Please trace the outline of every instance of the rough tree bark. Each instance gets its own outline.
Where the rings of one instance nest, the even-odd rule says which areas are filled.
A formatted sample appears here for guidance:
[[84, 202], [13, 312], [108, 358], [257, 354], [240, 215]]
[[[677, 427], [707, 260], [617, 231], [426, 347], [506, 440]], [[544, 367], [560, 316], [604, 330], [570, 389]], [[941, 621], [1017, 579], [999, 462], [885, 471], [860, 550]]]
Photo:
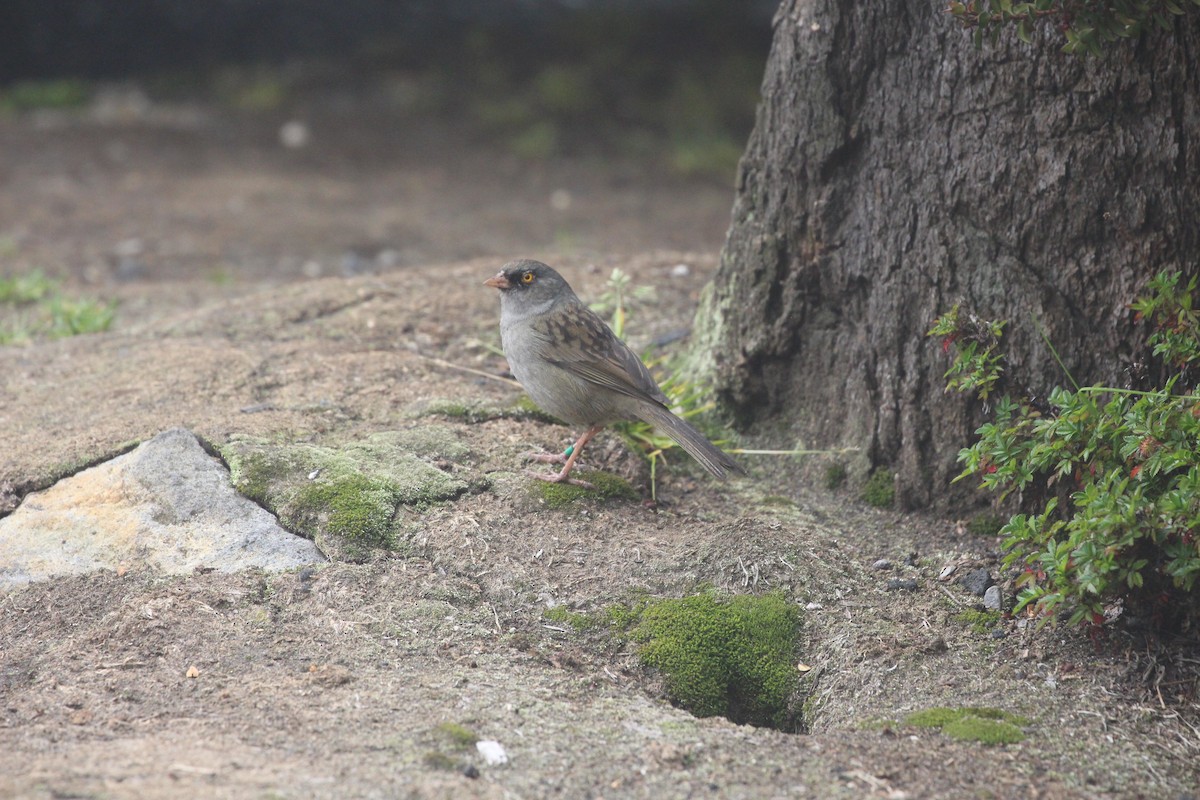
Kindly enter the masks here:
[[1200, 13], [1180, 18], [1175, 30], [1112, 46], [1098, 59], [1064, 55], [1052, 30], [1026, 46], [1012, 36], [978, 51], [938, 1], [784, 0], [779, 10], [754, 133], [739, 168], [736, 204], [719, 271], [697, 317], [697, 350], [722, 399], [746, 428], [791, 436], [807, 446], [859, 446], [858, 470], [882, 465], [895, 470], [899, 500], [906, 508], [940, 503], [957, 468], [955, 458], [981, 420], [978, 404], [943, 391], [947, 358], [925, 334], [935, 317], [957, 302], [985, 317], [1011, 320], [1006, 336], [1013, 375], [1042, 393], [1066, 381], [1032, 321], [1040, 323], [1077, 381], [1123, 381], [1122, 370], [1142, 340], [1126, 306], [1154, 272], [1171, 266], [1195, 270], [1200, 253]]

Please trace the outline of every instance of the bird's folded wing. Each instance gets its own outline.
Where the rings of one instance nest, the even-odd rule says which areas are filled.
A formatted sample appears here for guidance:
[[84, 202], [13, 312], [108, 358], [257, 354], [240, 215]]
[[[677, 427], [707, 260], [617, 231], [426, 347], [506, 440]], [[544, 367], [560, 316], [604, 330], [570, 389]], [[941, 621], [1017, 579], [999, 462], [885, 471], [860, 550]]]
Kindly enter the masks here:
[[586, 307], [577, 306], [569, 327], [563, 317], [549, 320], [545, 336], [540, 336], [544, 348], [543, 354], [547, 361], [576, 376], [605, 388], [639, 399], [649, 399], [665, 405], [668, 401], [641, 360], [631, 349], [615, 336], [603, 321]]

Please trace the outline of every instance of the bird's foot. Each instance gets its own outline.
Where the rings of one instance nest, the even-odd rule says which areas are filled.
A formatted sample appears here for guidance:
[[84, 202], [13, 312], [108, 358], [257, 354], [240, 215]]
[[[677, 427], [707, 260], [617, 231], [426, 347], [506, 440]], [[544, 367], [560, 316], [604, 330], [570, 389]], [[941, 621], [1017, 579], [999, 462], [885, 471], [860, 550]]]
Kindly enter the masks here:
[[567, 464], [575, 450], [575, 446], [568, 446], [565, 451], [560, 454], [539, 452], [530, 452], [523, 454], [526, 458], [543, 463]]
[[560, 454], [536, 452], [529, 452], [524, 454], [524, 458], [543, 463], [551, 463], [564, 464], [569, 456], [564, 454]]

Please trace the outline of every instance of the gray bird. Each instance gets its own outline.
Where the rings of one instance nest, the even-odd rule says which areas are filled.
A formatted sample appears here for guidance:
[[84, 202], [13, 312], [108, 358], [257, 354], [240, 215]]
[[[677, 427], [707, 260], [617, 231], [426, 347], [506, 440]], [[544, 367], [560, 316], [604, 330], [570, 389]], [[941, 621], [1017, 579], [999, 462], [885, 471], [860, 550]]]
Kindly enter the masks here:
[[513, 374], [538, 406], [563, 421], [586, 430], [569, 450], [560, 455], [535, 455], [536, 460], [564, 464], [557, 474], [529, 473], [545, 481], [588, 484], [568, 477], [584, 446], [607, 424], [620, 420], [640, 419], [663, 431], [718, 479], [724, 479], [730, 471], [744, 472], [740, 466], [696, 429], [668, 409], [668, 401], [638, 356], [612, 332], [603, 320], [582, 303], [566, 281], [553, 268], [531, 259], [507, 262], [497, 274], [483, 283], [500, 291], [502, 346]]

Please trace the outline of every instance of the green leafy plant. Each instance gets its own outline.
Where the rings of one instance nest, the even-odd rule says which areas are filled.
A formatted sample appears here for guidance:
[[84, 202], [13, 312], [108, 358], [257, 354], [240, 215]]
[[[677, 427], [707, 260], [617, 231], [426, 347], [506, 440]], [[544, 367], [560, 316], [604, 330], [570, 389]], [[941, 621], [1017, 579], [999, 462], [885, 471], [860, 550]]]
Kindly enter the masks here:
[[995, 42], [1003, 30], [1015, 27], [1018, 38], [1029, 43], [1036, 26], [1054, 24], [1066, 39], [1063, 51], [1071, 53], [1099, 54], [1102, 45], [1119, 39], [1136, 37], [1153, 25], [1169, 31], [1175, 17], [1183, 14], [1186, 5], [1200, 6], [1200, 0], [1035, 0], [1031, 2], [1015, 2], [1008, 0], [952, 0], [946, 11], [972, 32], [974, 43], [979, 48], [987, 38]]
[[[611, 328], [618, 337], [624, 338], [626, 324], [630, 311], [654, 301], [655, 295], [653, 287], [633, 285], [631, 276], [618, 268], [614, 268], [607, 282], [605, 290], [590, 307], [598, 313], [609, 316]], [[681, 378], [678, 370], [660, 370], [666, 360], [643, 354], [642, 359], [652, 371], [661, 373], [657, 376], [659, 386], [668, 399], [673, 412], [695, 424], [697, 417], [714, 408], [715, 404], [705, 399], [705, 394], [700, 387]], [[666, 452], [678, 446], [674, 441], [648, 423], [640, 421], [625, 421], [614, 424], [613, 428], [650, 461], [652, 498], [656, 500], [656, 479], [659, 465], [666, 462]], [[718, 438], [714, 443], [721, 447], [726, 443]]]
[[31, 272], [0, 279], [0, 345], [19, 343], [42, 338], [55, 339], [107, 330], [115, 318], [115, 304], [84, 298], [71, 298], [63, 294], [58, 283], [36, 270]]
[[42, 81], [28, 81], [15, 83], [0, 93], [0, 109], [16, 111], [25, 111], [41, 109], [66, 109], [79, 108], [86, 104], [90, 96], [90, 87], [82, 81], [73, 79], [59, 79]]
[[[1153, 326], [1148, 344], [1164, 366], [1160, 389], [1134, 390], [1100, 386], [1052, 390], [1046, 405], [1006, 393], [995, 402], [994, 419], [977, 429], [978, 440], [958, 455], [964, 469], [958, 479], [974, 476], [1002, 498], [1017, 493], [1029, 509], [1012, 517], [1001, 529], [1008, 566], [1019, 569], [1017, 609], [1050, 620], [1059, 610], [1070, 610], [1070, 622], [1100, 625], [1116, 616], [1124, 604], [1132, 604], [1164, 623], [1171, 614], [1194, 613], [1200, 576], [1200, 396], [1195, 395], [1196, 368], [1200, 361], [1200, 320], [1193, 305], [1197, 279], [1184, 281], [1178, 273], [1161, 273], [1148, 284], [1145, 295], [1131, 305], [1137, 317]], [[996, 386], [988, 377], [1002, 369], [1002, 360], [979, 359], [980, 348], [958, 346], [979, 334], [979, 325], [954, 326], [956, 311], [937, 321], [930, 333], [942, 337], [946, 347], [958, 345], [949, 388], [984, 390]], [[974, 374], [974, 378], [955, 382], [955, 376]]]
[[597, 313], [610, 316], [610, 326], [617, 337], [624, 338], [625, 332], [625, 325], [629, 312], [654, 301], [656, 292], [652, 286], [634, 286], [630, 275], [619, 268], [614, 268], [608, 278], [604, 292], [589, 306]]
[[947, 380], [947, 389], [961, 392], [974, 391], [986, 401], [1003, 373], [1003, 355], [999, 348], [1005, 322], [1001, 321], [985, 321], [973, 314], [961, 312], [958, 304], [937, 320], [928, 335], [941, 338], [944, 353], [953, 345], [957, 348], [955, 358], [944, 376]]

